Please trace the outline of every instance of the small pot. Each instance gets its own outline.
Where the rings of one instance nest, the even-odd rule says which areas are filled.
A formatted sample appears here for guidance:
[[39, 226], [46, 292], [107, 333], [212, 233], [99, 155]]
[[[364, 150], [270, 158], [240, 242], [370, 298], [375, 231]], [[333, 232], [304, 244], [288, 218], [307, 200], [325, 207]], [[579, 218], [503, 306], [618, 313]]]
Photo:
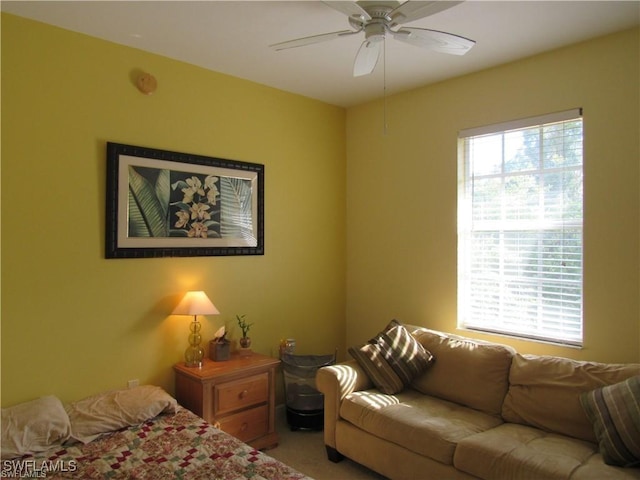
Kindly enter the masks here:
[[244, 348], [249, 348], [251, 345], [251, 338], [249, 337], [241, 337], [239, 341], [241, 347]]

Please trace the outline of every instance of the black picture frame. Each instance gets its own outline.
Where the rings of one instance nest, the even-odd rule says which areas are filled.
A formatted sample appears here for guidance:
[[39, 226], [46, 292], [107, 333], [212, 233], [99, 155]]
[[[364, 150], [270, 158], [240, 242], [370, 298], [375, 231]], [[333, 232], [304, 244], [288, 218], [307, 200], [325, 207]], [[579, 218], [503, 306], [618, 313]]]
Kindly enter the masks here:
[[111, 142], [107, 143], [106, 222], [105, 258], [141, 258], [209, 256], [264, 255], [264, 165], [260, 164], [163, 150]]

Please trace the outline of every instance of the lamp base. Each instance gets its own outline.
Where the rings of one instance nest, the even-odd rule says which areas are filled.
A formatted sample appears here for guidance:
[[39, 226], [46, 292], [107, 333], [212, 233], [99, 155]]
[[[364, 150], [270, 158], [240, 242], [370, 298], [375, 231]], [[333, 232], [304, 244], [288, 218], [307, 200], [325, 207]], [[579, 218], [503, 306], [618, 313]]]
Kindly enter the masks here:
[[185, 365], [188, 367], [198, 368], [202, 367], [202, 361], [204, 357], [204, 351], [201, 347], [197, 346], [189, 346], [185, 352]]

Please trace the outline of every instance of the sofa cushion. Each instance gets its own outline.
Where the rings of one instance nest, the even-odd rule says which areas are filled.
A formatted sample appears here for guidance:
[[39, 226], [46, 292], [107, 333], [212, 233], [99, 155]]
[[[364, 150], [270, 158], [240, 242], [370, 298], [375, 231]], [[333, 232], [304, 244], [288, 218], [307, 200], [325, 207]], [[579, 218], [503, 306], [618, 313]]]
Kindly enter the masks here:
[[606, 464], [630, 467], [640, 464], [640, 376], [636, 376], [616, 384], [600, 388], [580, 396], [581, 402], [589, 419], [594, 424], [594, 432], [598, 440], [601, 453]]
[[416, 453], [448, 465], [452, 464], [454, 452], [459, 441], [469, 436], [489, 429], [501, 423], [501, 419], [440, 399], [424, 395], [412, 389], [407, 389], [396, 395], [386, 395], [374, 390], [354, 392], [346, 396], [340, 407], [340, 417], [361, 429]]
[[607, 479], [624, 480], [640, 480], [640, 469], [634, 468], [625, 468], [612, 466], [605, 464], [601, 454], [597, 453], [592, 456], [575, 470], [571, 476], [571, 480], [603, 480]]
[[365, 371], [372, 381], [381, 392], [388, 394], [398, 393], [418, 375], [428, 368], [433, 361], [433, 357], [410, 333], [398, 320], [392, 320], [385, 329], [373, 338], [366, 344], [348, 349], [349, 353]]
[[510, 385], [502, 410], [502, 417], [508, 422], [534, 426], [548, 431], [555, 432], [592, 442], [597, 442], [591, 423], [579, 402], [581, 394], [604, 386], [620, 382], [640, 373], [640, 364], [607, 364], [577, 361], [561, 357], [528, 355], [517, 354], [513, 361], [509, 377]]
[[411, 332], [414, 336], [436, 359], [432, 366], [413, 381], [412, 386], [424, 394], [431, 395], [476, 409], [489, 414], [500, 415], [503, 401], [508, 388], [508, 375], [515, 350], [507, 346], [468, 338], [421, 328]]
[[495, 428], [461, 440], [455, 453], [454, 466], [462, 471], [486, 480], [493, 480], [521, 478], [542, 479], [566, 479], [571, 478], [572, 473], [598, 452], [594, 444], [576, 439], [547, 432], [528, 426], [505, 423]]

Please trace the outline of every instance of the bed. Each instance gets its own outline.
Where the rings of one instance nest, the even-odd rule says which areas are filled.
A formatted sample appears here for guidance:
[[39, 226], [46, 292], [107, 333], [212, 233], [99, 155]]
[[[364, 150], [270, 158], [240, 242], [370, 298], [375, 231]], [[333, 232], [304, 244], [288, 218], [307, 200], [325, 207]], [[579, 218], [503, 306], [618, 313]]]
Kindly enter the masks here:
[[[17, 412], [2, 411], [2, 478], [93, 479], [211, 479], [230, 480], [244, 479], [261, 480], [311, 480], [305, 475], [257, 450], [215, 427], [176, 403], [174, 399], [157, 387], [153, 387], [164, 400], [149, 403], [149, 396], [135, 392], [135, 402], [131, 402], [132, 393], [128, 391], [108, 392], [65, 407], [54, 396], [36, 400], [38, 404]], [[138, 404], [143, 405], [145, 412], [140, 414]], [[140, 423], [140, 415], [149, 417]]]

